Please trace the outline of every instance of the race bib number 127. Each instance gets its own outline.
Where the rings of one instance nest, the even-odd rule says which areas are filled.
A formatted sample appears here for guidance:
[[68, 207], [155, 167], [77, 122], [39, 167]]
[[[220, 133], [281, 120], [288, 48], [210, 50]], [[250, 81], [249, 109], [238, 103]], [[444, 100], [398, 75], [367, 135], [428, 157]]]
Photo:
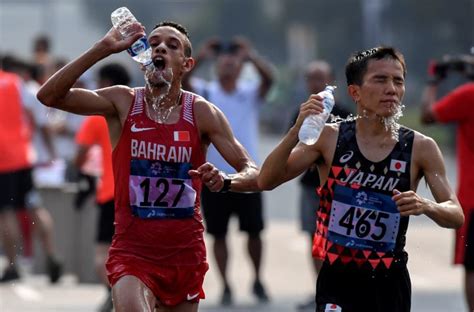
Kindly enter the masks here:
[[192, 185], [192, 180], [188, 173], [191, 167], [191, 163], [175, 163], [160, 161], [156, 161], [137, 159], [132, 159], [131, 162], [129, 186], [130, 204], [133, 214], [143, 218], [178, 218], [191, 217], [194, 213], [194, 205], [196, 197], [196, 193]]
[[351, 248], [369, 250], [380, 252], [385, 252], [392, 251], [395, 247], [400, 221], [400, 214], [394, 201], [389, 196], [366, 190], [358, 190], [338, 185], [335, 187], [328, 231], [328, 239], [336, 244]]

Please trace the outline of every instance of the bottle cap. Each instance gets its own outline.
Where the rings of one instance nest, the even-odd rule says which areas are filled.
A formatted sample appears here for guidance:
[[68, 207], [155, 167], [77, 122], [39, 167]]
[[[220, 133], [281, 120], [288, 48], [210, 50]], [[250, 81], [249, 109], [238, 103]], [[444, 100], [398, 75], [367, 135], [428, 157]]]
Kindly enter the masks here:
[[334, 92], [334, 91], [337, 87], [338, 86], [331, 85], [327, 85], [325, 88], [325, 90], [330, 90], [328, 91]]

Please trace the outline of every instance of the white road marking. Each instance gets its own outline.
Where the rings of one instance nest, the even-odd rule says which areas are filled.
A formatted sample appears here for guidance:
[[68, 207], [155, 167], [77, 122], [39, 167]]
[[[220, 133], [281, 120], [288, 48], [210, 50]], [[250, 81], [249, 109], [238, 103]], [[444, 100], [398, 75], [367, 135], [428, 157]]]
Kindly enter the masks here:
[[17, 284], [12, 286], [12, 289], [15, 294], [23, 300], [26, 301], [41, 301], [43, 298], [42, 294], [38, 291], [31, 287], [25, 285]]

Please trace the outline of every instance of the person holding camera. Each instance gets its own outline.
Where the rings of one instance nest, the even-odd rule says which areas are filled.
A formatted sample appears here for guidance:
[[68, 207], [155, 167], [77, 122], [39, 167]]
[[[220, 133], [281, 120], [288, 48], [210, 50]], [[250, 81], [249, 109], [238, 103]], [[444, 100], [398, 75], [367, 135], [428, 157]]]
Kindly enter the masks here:
[[[228, 119], [235, 136], [247, 150], [254, 160], [258, 160], [258, 139], [259, 109], [272, 85], [274, 79], [271, 66], [261, 57], [251, 45], [249, 41], [242, 37], [237, 37], [229, 41], [223, 41], [216, 38], [208, 39], [197, 54], [195, 67], [183, 80], [183, 88], [199, 94], [216, 105], [225, 115]], [[232, 305], [232, 293], [227, 274], [228, 250], [226, 238], [228, 223], [231, 215], [235, 214], [239, 217], [240, 230], [248, 233], [248, 240], [247, 247], [253, 266], [255, 277], [253, 287], [253, 293], [261, 303], [268, 301], [268, 296], [260, 278], [260, 270], [262, 254], [262, 241], [259, 233], [264, 229], [263, 214], [263, 205], [261, 193], [212, 193], [205, 186], [202, 191], [202, 205], [207, 232], [214, 237], [213, 249], [223, 286], [221, 305]], [[207, 60], [215, 61], [216, 80], [204, 81], [193, 76], [197, 67], [203, 64]], [[219, 154], [212, 145], [208, 151], [208, 160], [222, 170], [229, 173], [234, 171]], [[259, 83], [240, 79], [243, 66], [246, 61], [252, 62], [257, 71], [260, 79]]]
[[[457, 131], [456, 150], [458, 169], [457, 195], [465, 215], [465, 224], [456, 231], [456, 238], [454, 263], [464, 265], [465, 273], [465, 295], [470, 312], [474, 310], [474, 208], [474, 196], [472, 192], [472, 185], [474, 185], [474, 142], [474, 61], [468, 56], [462, 57], [451, 57], [439, 63], [431, 63], [429, 71], [430, 79], [423, 93], [422, 102], [422, 112], [421, 119], [424, 124], [441, 123], [457, 123]], [[466, 76], [470, 81], [456, 88], [440, 99], [438, 99], [438, 87], [451, 71], [456, 71]]]

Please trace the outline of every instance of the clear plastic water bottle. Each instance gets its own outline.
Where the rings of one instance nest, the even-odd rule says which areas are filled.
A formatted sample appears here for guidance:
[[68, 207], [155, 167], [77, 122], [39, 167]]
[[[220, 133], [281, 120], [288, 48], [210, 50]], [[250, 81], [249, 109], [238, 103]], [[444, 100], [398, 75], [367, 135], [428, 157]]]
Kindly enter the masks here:
[[[138, 22], [137, 20], [127, 7], [120, 7], [111, 13], [111, 17], [112, 25], [119, 31], [123, 38], [126, 38], [134, 34], [133, 30], [130, 26]], [[127, 49], [127, 51], [135, 61], [139, 62], [146, 66], [151, 63], [151, 49], [146, 35], [145, 35], [133, 43], [131, 47]]]
[[303, 143], [307, 145], [311, 145], [316, 143], [327, 120], [333, 108], [335, 103], [334, 96], [334, 92], [335, 86], [326, 86], [325, 90], [318, 93], [323, 99], [323, 103], [324, 109], [322, 113], [313, 115], [310, 115], [306, 117], [300, 129], [298, 134], [299, 140]]

